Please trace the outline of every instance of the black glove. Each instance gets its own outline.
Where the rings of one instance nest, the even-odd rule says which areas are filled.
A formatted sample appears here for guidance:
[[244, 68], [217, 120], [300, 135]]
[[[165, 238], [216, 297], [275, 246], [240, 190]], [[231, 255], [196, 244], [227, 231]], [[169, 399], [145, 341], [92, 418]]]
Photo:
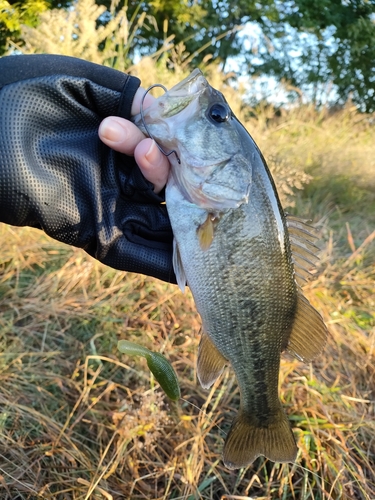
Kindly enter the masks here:
[[97, 134], [100, 121], [111, 114], [129, 119], [132, 102], [140, 83], [138, 79], [109, 68], [69, 57], [45, 55], [27, 56], [11, 56], [0, 58], [0, 221], [17, 226], [26, 225], [42, 229], [54, 239], [82, 248], [95, 258], [114, 268], [150, 275], [166, 281], [176, 282], [172, 267], [172, 233], [165, 205], [160, 204], [164, 200], [153, 192], [153, 186], [143, 176], [133, 158], [113, 151], [101, 142]]

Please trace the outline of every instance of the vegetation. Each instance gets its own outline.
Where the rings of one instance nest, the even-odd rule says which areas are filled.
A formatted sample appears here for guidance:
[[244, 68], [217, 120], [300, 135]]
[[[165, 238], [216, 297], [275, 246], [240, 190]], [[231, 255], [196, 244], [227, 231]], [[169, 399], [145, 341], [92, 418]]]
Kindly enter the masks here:
[[7, 52], [11, 45], [20, 41], [22, 25], [34, 27], [38, 24], [40, 14], [48, 8], [48, 3], [44, 0], [29, 0], [17, 3], [5, 0], [0, 0], [0, 56]]
[[[53, 19], [48, 28], [61, 30], [59, 41], [62, 45], [78, 33], [66, 33], [64, 25], [77, 26], [82, 42], [89, 27], [84, 17], [75, 25], [69, 19], [84, 8], [87, 16], [98, 13], [94, 21], [96, 27], [107, 33], [107, 43], [113, 24], [119, 23], [119, 28], [112, 42], [117, 48], [119, 60], [129, 65], [140, 55], [146, 56], [164, 49], [172, 39], [175, 45], [184, 44], [187, 52], [196, 65], [204, 58], [221, 62], [223, 69], [231, 58], [237, 57], [245, 72], [254, 75], [272, 75], [279, 81], [287, 81], [290, 85], [290, 97], [296, 97], [296, 88], [303, 89], [314, 103], [319, 105], [327, 99], [342, 105], [349, 99], [356, 103], [362, 111], [371, 112], [375, 110], [374, 76], [375, 58], [375, 0], [344, 1], [340, 0], [293, 0], [286, 2], [278, 0], [203, 0], [197, 1], [177, 0], [90, 0], [30, 0], [24, 1], [0, 0], [0, 55], [8, 50], [9, 46], [24, 50], [25, 34], [40, 24], [49, 12]], [[127, 44], [126, 18], [130, 20], [138, 34], [131, 44]], [[96, 51], [105, 51], [109, 49], [101, 37], [91, 39], [90, 45], [96, 44]], [[63, 19], [62, 23], [55, 24], [58, 18]], [[121, 53], [124, 44], [126, 48], [125, 54]], [[49, 51], [47, 44], [42, 51]], [[84, 50], [79, 56], [86, 57]]]
[[[321, 268], [318, 278], [306, 288], [306, 295], [322, 313], [331, 333], [324, 354], [310, 365], [283, 356], [281, 371], [281, 399], [294, 428], [300, 451], [295, 464], [274, 464], [262, 458], [246, 469], [231, 472], [223, 466], [220, 456], [224, 436], [239, 405], [239, 393], [232, 369], [228, 368], [209, 393], [197, 384], [195, 368], [200, 324], [190, 294], [183, 295], [177, 287], [143, 276], [115, 271], [94, 261], [82, 251], [52, 241], [35, 229], [1, 226], [0, 285], [0, 489], [2, 499], [100, 500], [135, 499], [307, 499], [375, 499], [374, 349], [375, 341], [375, 200], [373, 135], [371, 121], [349, 108], [335, 114], [305, 106], [276, 113], [268, 105], [250, 111], [214, 66], [208, 76], [214, 85], [223, 89], [233, 108], [259, 144], [268, 159], [288, 209], [301, 216], [312, 217], [321, 229]], [[155, 381], [144, 359], [119, 354], [117, 341], [127, 339], [166, 356], [178, 374], [182, 397], [176, 404], [168, 399]], [[133, 69], [146, 81], [146, 77], [169, 84], [183, 75], [170, 75], [146, 59]]]
[[[375, 498], [375, 313], [375, 162], [373, 116], [361, 114], [350, 102], [340, 111], [298, 103], [293, 107], [276, 109], [263, 102], [253, 107], [246, 103], [246, 88], [218, 68], [202, 51], [199, 63], [212, 85], [225, 93], [234, 112], [246, 126], [267, 158], [287, 210], [303, 217], [311, 217], [321, 231], [320, 269], [317, 278], [304, 289], [307, 296], [322, 314], [331, 332], [324, 353], [310, 365], [283, 356], [280, 377], [280, 396], [291, 421], [300, 451], [295, 464], [274, 464], [261, 457], [249, 468], [231, 472], [223, 466], [220, 456], [224, 437], [239, 406], [239, 393], [233, 372], [229, 367], [210, 391], [205, 391], [198, 385], [195, 371], [200, 323], [190, 294], [183, 295], [177, 287], [144, 276], [120, 272], [101, 265], [81, 251], [55, 242], [37, 230], [0, 225], [2, 248], [0, 256], [0, 497], [5, 500], [118, 500], [122, 499], [293, 500], [371, 500]], [[187, 75], [193, 58], [184, 44], [178, 44], [165, 33], [163, 49], [133, 65], [131, 51], [137, 43], [140, 31], [152, 18], [124, 16], [113, 11], [112, 24], [99, 24], [106, 11], [89, 0], [81, 0], [67, 22], [63, 11], [45, 11], [37, 29], [23, 28], [24, 52], [63, 52], [130, 71], [141, 77], [144, 87], [159, 81], [169, 87]], [[118, 341], [126, 339], [163, 354], [173, 365], [181, 384], [181, 399], [175, 403], [166, 397], [142, 358], [131, 358], [117, 351]]]

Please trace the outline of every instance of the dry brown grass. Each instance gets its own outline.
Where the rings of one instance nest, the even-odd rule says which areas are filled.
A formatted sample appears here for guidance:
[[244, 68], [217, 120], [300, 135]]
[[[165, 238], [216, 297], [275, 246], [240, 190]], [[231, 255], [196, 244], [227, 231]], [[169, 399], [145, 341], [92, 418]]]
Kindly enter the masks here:
[[[322, 356], [310, 366], [288, 358], [283, 360], [281, 372], [281, 397], [295, 430], [300, 452], [294, 465], [276, 465], [260, 458], [249, 468], [238, 471], [227, 471], [220, 460], [223, 438], [238, 407], [240, 396], [230, 368], [208, 394], [196, 382], [195, 368], [199, 323], [190, 295], [183, 296], [177, 288], [146, 277], [118, 272], [100, 265], [81, 251], [55, 243], [36, 230], [1, 227], [0, 330], [0, 406], [0, 492], [4, 499], [168, 499], [298, 499], [375, 499], [374, 346], [375, 262], [375, 196], [341, 178], [322, 180], [316, 171], [315, 179], [296, 198], [296, 213], [310, 211], [321, 224], [323, 237], [322, 272], [305, 292], [323, 314], [330, 330], [329, 342]], [[150, 375], [144, 360], [119, 355], [115, 347], [120, 338], [127, 338], [164, 353], [176, 368], [181, 384], [182, 398], [176, 405], [167, 401]]]
[[[375, 432], [374, 413], [375, 391], [374, 347], [375, 341], [375, 241], [374, 134], [371, 124], [348, 108], [335, 117], [306, 108], [285, 112], [276, 119], [271, 109], [255, 109], [251, 115], [219, 75], [213, 85], [223, 89], [237, 115], [247, 126], [269, 159], [286, 204], [293, 198], [294, 212], [302, 216], [313, 216], [322, 232], [321, 275], [305, 291], [311, 301], [322, 313], [330, 330], [329, 342], [321, 357], [310, 366], [285, 357], [280, 371], [281, 398], [295, 430], [300, 452], [294, 465], [279, 465], [260, 458], [250, 467], [237, 471], [226, 471], [220, 457], [223, 440], [239, 404], [239, 393], [232, 371], [228, 368], [209, 393], [197, 384], [195, 366], [200, 324], [190, 295], [183, 296], [176, 287], [146, 277], [115, 271], [99, 264], [79, 250], [55, 243], [36, 230], [1, 226], [0, 285], [0, 497], [5, 500], [32, 499], [80, 500], [89, 499], [211, 499], [215, 500], [276, 499], [326, 500], [375, 499]], [[149, 373], [145, 360], [123, 356], [116, 351], [117, 340], [125, 338], [167, 355], [179, 375], [182, 397], [176, 405], [166, 399]], [[170, 86], [170, 82], [158, 77], [161, 70], [156, 68], [152, 78]], [[304, 190], [290, 192], [290, 184]]]

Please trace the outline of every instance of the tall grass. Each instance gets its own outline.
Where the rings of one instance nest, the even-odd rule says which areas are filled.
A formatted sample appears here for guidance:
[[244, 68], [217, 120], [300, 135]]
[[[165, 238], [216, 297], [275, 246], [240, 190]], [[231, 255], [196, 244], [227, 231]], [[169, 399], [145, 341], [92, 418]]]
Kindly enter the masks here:
[[[228, 368], [209, 393], [201, 389], [196, 379], [195, 365], [200, 324], [190, 295], [183, 296], [176, 287], [139, 275], [119, 272], [102, 266], [81, 251], [52, 241], [40, 232], [26, 228], [1, 227], [0, 328], [0, 464], [0, 489], [3, 499], [137, 499], [246, 499], [375, 499], [374, 347], [375, 341], [375, 197], [369, 165], [375, 156], [369, 154], [369, 163], [364, 162], [364, 152], [370, 152], [371, 127], [351, 110], [327, 117], [302, 107], [275, 119], [260, 109], [245, 122], [266, 153], [271, 150], [273, 166], [277, 157], [295, 169], [304, 168], [312, 178], [293, 194], [294, 213], [314, 218], [322, 232], [320, 276], [306, 288], [306, 295], [323, 314], [331, 333], [323, 355], [309, 366], [285, 357], [281, 369], [281, 399], [293, 425], [300, 451], [295, 465], [273, 464], [260, 457], [251, 467], [238, 471], [227, 471], [219, 459], [224, 437], [239, 404], [239, 394], [233, 372]], [[144, 360], [118, 355], [116, 342], [124, 337], [164, 353], [176, 368], [181, 384], [182, 398], [176, 405], [168, 402], [153, 379]]]
[[[231, 472], [221, 464], [222, 442], [239, 405], [239, 391], [230, 367], [208, 393], [198, 385], [195, 369], [200, 323], [190, 294], [182, 295], [177, 287], [140, 275], [116, 271], [99, 264], [82, 251], [55, 242], [34, 229], [0, 226], [2, 246], [0, 257], [0, 496], [3, 500], [36, 499], [73, 500], [96, 499], [208, 499], [236, 500], [244, 499], [323, 500], [350, 499], [373, 500], [375, 496], [375, 378], [374, 357], [375, 335], [375, 149], [372, 122], [349, 107], [335, 114], [303, 106], [276, 114], [272, 108], [263, 106], [250, 110], [239, 97], [246, 89], [234, 89], [214, 65], [201, 64], [212, 85], [224, 92], [237, 116], [246, 125], [268, 159], [287, 210], [315, 221], [321, 232], [321, 258], [318, 278], [305, 288], [306, 295], [323, 315], [331, 333], [323, 354], [310, 365], [283, 356], [280, 377], [280, 398], [291, 420], [300, 450], [295, 464], [274, 464], [261, 457], [250, 467]], [[180, 378], [182, 397], [178, 403], [168, 402], [150, 373], [144, 360], [120, 355], [116, 348], [117, 340], [126, 338], [163, 353], [172, 363]], [[170, 53], [168, 64], [178, 70], [173, 73], [151, 57], [128, 69], [141, 77], [144, 87], [159, 81], [169, 87], [184, 77], [189, 69], [179, 64], [184, 59], [183, 46]]]

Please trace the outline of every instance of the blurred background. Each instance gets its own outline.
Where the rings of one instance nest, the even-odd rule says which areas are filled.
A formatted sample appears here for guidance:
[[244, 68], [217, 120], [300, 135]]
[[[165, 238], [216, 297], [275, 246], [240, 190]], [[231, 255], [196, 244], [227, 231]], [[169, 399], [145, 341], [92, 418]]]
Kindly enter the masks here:
[[[198, 66], [212, 85], [223, 92], [233, 110], [257, 142], [272, 171], [285, 211], [312, 220], [319, 230], [320, 261], [317, 278], [305, 287], [307, 297], [323, 316], [331, 333], [324, 353], [309, 366], [283, 355], [280, 377], [280, 398], [289, 416], [300, 449], [296, 464], [274, 464], [261, 457], [247, 469], [227, 471], [220, 460], [223, 440], [240, 403], [234, 374], [228, 367], [209, 393], [198, 386], [195, 369], [200, 322], [189, 292], [183, 296], [177, 287], [140, 275], [116, 271], [99, 264], [82, 251], [53, 241], [37, 230], [1, 225], [0, 287], [0, 499], [32, 499], [212, 499], [216, 500], [275, 499], [375, 499], [375, 371], [374, 367], [375, 311], [375, 0], [264, 0], [156, 0], [148, 2], [97, 1], [0, 1], [0, 55], [51, 53], [75, 56], [139, 76], [144, 87], [160, 82], [169, 88]], [[172, 363], [180, 379], [182, 398], [177, 404], [169, 402], [151, 375], [143, 358], [127, 358], [116, 350], [117, 340], [127, 338], [165, 355]]]

